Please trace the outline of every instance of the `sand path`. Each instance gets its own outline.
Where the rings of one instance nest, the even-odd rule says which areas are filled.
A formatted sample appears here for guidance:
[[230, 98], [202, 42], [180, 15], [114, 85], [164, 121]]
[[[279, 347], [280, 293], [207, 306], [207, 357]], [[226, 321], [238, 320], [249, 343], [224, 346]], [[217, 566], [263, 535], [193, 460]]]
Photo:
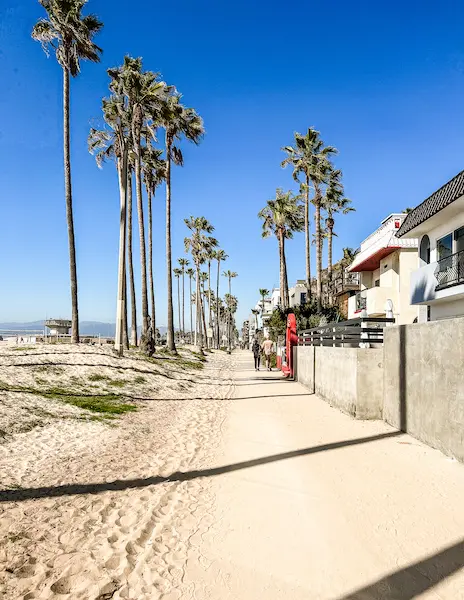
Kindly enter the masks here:
[[189, 559], [181, 598], [200, 600], [257, 600], [297, 600], [330, 599], [349, 600], [464, 599], [464, 467], [407, 435], [399, 435], [383, 423], [352, 420], [310, 394], [298, 383], [282, 381], [278, 373], [254, 372], [250, 352], [239, 353], [235, 382], [235, 401], [229, 404], [227, 420], [223, 429], [222, 449], [212, 470], [210, 493], [215, 498], [210, 529], [196, 540], [201, 561]]

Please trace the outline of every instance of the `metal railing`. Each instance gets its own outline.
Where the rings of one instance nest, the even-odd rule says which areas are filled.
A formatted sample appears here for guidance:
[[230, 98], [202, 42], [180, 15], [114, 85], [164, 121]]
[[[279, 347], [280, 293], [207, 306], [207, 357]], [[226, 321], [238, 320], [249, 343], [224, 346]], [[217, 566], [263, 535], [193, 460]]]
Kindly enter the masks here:
[[347, 291], [359, 289], [360, 283], [360, 276], [358, 272], [345, 272], [345, 273], [336, 275], [333, 279], [331, 283], [332, 292], [335, 296], [343, 293]]
[[385, 326], [395, 323], [395, 318], [359, 318], [341, 322], [331, 323], [307, 330], [299, 333], [298, 340], [298, 346], [320, 346], [343, 347], [369, 347], [372, 345], [382, 345], [384, 338], [383, 331]]
[[437, 266], [435, 270], [435, 274], [438, 284], [436, 288], [437, 290], [461, 283], [464, 283], [464, 250], [463, 250], [442, 259], [437, 262]]

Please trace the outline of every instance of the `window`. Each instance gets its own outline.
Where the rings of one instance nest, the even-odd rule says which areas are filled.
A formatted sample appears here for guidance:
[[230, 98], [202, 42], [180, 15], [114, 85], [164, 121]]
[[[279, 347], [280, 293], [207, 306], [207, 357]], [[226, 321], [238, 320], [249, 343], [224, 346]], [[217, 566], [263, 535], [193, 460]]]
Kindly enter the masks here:
[[456, 252], [460, 252], [464, 250], [464, 227], [461, 227], [461, 228], [455, 231], [454, 234], [455, 244], [455, 248]]
[[437, 240], [437, 256], [438, 260], [446, 259], [453, 254], [453, 234], [449, 234]]
[[303, 292], [301, 293], [300, 294], [300, 304], [302, 305], [306, 304], [306, 294], [307, 293]]
[[428, 236], [429, 235], [424, 235], [421, 240], [419, 253], [420, 257], [421, 260], [426, 264], [430, 264], [430, 240]]
[[374, 286], [376, 287], [380, 287], [380, 279], [376, 279], [378, 280], [375, 280]]

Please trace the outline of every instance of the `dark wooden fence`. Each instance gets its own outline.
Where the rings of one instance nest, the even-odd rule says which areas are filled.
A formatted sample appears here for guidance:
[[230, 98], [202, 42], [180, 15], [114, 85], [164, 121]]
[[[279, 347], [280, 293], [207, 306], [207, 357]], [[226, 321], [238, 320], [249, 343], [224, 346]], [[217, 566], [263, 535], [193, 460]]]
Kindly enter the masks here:
[[319, 346], [342, 347], [369, 347], [371, 344], [377, 346], [383, 344], [383, 333], [384, 327], [395, 322], [395, 318], [358, 318], [340, 322], [330, 323], [298, 333], [298, 346]]

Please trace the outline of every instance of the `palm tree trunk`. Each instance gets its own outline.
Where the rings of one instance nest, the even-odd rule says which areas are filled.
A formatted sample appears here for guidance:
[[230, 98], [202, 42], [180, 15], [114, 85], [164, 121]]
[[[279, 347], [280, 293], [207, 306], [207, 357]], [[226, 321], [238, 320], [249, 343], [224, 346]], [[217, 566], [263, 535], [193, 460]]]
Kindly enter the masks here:
[[68, 235], [69, 254], [70, 266], [70, 282], [71, 294], [72, 316], [71, 343], [79, 343], [78, 291], [75, 242], [73, 216], [72, 190], [71, 171], [70, 148], [70, 77], [68, 68], [63, 68], [63, 123], [64, 145], [64, 169], [65, 191], [66, 212]]
[[130, 342], [132, 346], [137, 346], [137, 319], [136, 298], [134, 274], [133, 261], [133, 253], [132, 236], [133, 232], [132, 217], [133, 208], [132, 207], [132, 170], [130, 166], [128, 169], [128, 177], [127, 188], [128, 192], [127, 199], [127, 230], [127, 250], [129, 273], [129, 281], [131, 300], [131, 331]]
[[167, 348], [175, 353], [176, 349], [174, 335], [173, 297], [172, 290], [172, 262], [171, 239], [171, 155], [172, 139], [166, 131], [166, 251], [167, 273], [168, 312], [167, 327]]
[[280, 270], [280, 288], [282, 308], [285, 311], [289, 306], [288, 284], [285, 255], [284, 236], [283, 231], [279, 231], [279, 235], [278, 239], [279, 243]]
[[142, 335], [147, 336], [148, 330], [148, 319], [149, 315], [148, 302], [147, 265], [145, 235], [143, 206], [142, 189], [141, 164], [141, 152], [140, 139], [138, 139], [137, 144], [135, 162], [136, 188], [137, 205], [139, 229], [141, 268], [142, 300]]
[[193, 333], [193, 325], [192, 306], [192, 278], [193, 277], [189, 276], [190, 302], [190, 343], [192, 343]]
[[322, 259], [321, 252], [322, 248], [321, 239], [321, 214], [320, 195], [318, 187], [316, 185], [315, 194], [315, 214], [316, 236], [316, 259], [317, 281], [316, 291], [318, 310], [320, 311], [322, 307]]
[[209, 319], [209, 326], [210, 328], [212, 324], [212, 320], [211, 299], [211, 263], [212, 262], [208, 261], [208, 299]]
[[218, 260], [217, 282], [216, 306], [216, 319], [217, 341], [217, 349], [221, 348], [220, 347], [220, 328], [219, 319], [220, 321], [219, 314], [219, 299], [220, 277], [220, 260]]
[[127, 276], [126, 269], [124, 269], [124, 313], [123, 328], [124, 326], [123, 335], [125, 348], [128, 350], [130, 348], [129, 335], [128, 323], [127, 296]]
[[207, 331], [205, 315], [205, 304], [204, 299], [205, 295], [204, 284], [203, 282], [202, 288], [202, 292], [200, 296], [201, 314], [202, 321], [203, 325], [204, 337], [204, 344], [207, 348], [208, 343], [207, 338]]
[[182, 267], [182, 325], [181, 329], [183, 337], [185, 337], [185, 267]]
[[[232, 315], [231, 314], [231, 309], [229, 305], [228, 316], [228, 351], [231, 352], [231, 319]], [[231, 293], [231, 278], [229, 275], [229, 302], [231, 302], [231, 298], [232, 294]]]
[[120, 196], [120, 227], [119, 250], [118, 273], [117, 310], [116, 320], [115, 349], [120, 357], [123, 355], [124, 347], [124, 326], [125, 304], [125, 292], [126, 282], [125, 271], [126, 249], [126, 208], [127, 186], [127, 151], [124, 147], [122, 159], [118, 160], [118, 172]]
[[181, 323], [181, 310], [180, 291], [180, 276], [177, 277], [178, 283], [178, 288], [177, 292], [178, 300], [178, 309], [179, 327], [179, 332], [180, 334], [182, 330]]
[[155, 332], [156, 330], [155, 297], [154, 290], [153, 265], [153, 236], [152, 213], [152, 194], [148, 192], [148, 238], [149, 236], [148, 245], [148, 263], [149, 283], [150, 289], [151, 309], [152, 313], [151, 315], [152, 319], [151, 323], [154, 338], [156, 338]]
[[328, 279], [330, 283], [332, 280], [332, 273], [333, 269], [332, 262], [332, 254], [333, 232], [333, 228], [329, 227], [328, 230]]
[[195, 337], [195, 346], [201, 346], [201, 328], [200, 305], [200, 265], [196, 263], [196, 275], [197, 273], [196, 282], [196, 316]]
[[308, 298], [308, 302], [312, 301], [311, 300], [311, 278], [310, 255], [310, 231], [309, 208], [309, 182], [310, 184], [309, 176], [306, 176], [305, 204], [305, 229], [306, 267], [306, 283]]

